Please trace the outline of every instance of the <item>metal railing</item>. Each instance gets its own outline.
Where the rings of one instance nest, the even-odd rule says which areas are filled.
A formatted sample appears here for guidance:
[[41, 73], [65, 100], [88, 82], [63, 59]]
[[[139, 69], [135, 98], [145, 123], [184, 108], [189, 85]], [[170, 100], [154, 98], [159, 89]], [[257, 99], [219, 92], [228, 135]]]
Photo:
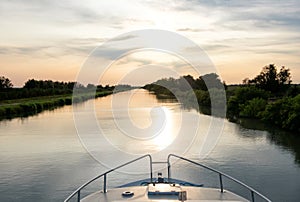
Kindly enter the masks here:
[[81, 190], [91, 183], [100, 178], [103, 177], [103, 192], [106, 193], [107, 191], [106, 186], [107, 188], [107, 174], [108, 174], [116, 170], [128, 165], [137, 161], [143, 159], [147, 157], [149, 157], [150, 163], [150, 178], [151, 182], [153, 181], [152, 164], [156, 162], [151, 161], [153, 160], [152, 159], [151, 155], [147, 154], [148, 155], [145, 155], [130, 161], [114, 168], [102, 174], [97, 176], [90, 180], [85, 183], [73, 192], [68, 198], [64, 200], [64, 202], [68, 202], [69, 201], [74, 197], [77, 195], [77, 201], [80, 202], [81, 198]]
[[152, 156], [148, 154], [132, 160], [128, 162], [114, 168], [104, 173], [99, 175], [88, 181], [81, 186], [72, 193], [68, 198], [63, 201], [66, 202], [70, 201], [73, 197], [77, 196], [77, 201], [80, 202], [81, 198], [81, 190], [94, 181], [103, 177], [103, 190], [102, 190], [105, 194], [107, 191], [107, 174], [108, 174], [116, 170], [128, 165], [145, 158], [149, 157], [150, 171], [150, 183], [153, 183], [153, 164], [167, 164], [168, 180], [169, 183], [171, 180], [171, 157], [175, 157], [206, 169], [218, 174], [219, 176], [220, 187], [220, 191], [223, 193], [224, 192], [223, 177], [225, 177], [242, 186], [249, 190], [251, 195], [252, 202], [255, 202], [255, 194], [261, 198], [268, 202], [272, 202], [269, 199], [251, 187], [236, 179], [228, 175], [217, 170], [202, 164], [196, 162], [186, 158], [173, 154], [169, 154], [167, 160], [168, 161], [158, 161], [156, 162], [152, 161]]
[[217, 170], [202, 164], [196, 162], [186, 158], [173, 154], [169, 154], [168, 157], [167, 161], [168, 165], [168, 179], [171, 179], [171, 164], [170, 159], [171, 157], [175, 157], [182, 160], [186, 161], [193, 164], [209, 170], [218, 174], [219, 176], [220, 187], [220, 191], [223, 193], [224, 192], [223, 177], [225, 177], [244, 187], [250, 191], [251, 197], [251, 201], [254, 202], [255, 202], [255, 194], [261, 198], [268, 202], [271, 202], [271, 200], [270, 200], [266, 197], [251, 187], [236, 179], [228, 175]]

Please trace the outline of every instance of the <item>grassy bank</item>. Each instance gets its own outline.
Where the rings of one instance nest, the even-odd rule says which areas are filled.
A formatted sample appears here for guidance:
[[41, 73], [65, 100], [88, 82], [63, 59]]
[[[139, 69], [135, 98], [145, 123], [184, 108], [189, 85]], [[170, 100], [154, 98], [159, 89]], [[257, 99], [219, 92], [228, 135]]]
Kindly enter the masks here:
[[33, 115], [41, 112], [45, 110], [50, 110], [66, 105], [70, 105], [73, 103], [77, 103], [85, 101], [89, 99], [105, 96], [114, 93], [111, 91], [103, 91], [101, 92], [97, 92], [96, 95], [93, 93], [83, 93], [76, 96], [72, 98], [72, 94], [62, 95], [49, 96], [45, 96], [30, 98], [21, 99], [7, 100], [0, 102], [0, 119], [10, 119], [16, 117], [25, 117]]

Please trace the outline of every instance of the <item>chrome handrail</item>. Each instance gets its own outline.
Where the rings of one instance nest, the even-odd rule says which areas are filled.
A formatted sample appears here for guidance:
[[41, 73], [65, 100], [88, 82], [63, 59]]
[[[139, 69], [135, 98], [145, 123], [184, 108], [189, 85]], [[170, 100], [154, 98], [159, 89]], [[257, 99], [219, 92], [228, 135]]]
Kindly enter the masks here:
[[171, 179], [171, 160], [170, 162], [171, 157], [175, 157], [206, 169], [218, 174], [219, 176], [220, 186], [220, 190], [223, 194], [224, 190], [224, 187], [222, 178], [223, 176], [227, 178], [244, 187], [250, 191], [251, 195], [252, 202], [255, 202], [255, 197], [254, 199], [255, 194], [263, 199], [268, 202], [272, 202], [269, 199], [251, 187], [236, 179], [224, 173], [205, 165], [177, 155], [173, 154], [169, 154], [167, 160], [168, 161], [163, 161], [153, 162], [150, 154], [146, 154], [146, 155], [140, 157], [132, 160], [128, 162], [114, 168], [108, 171], [93, 178], [85, 183], [73, 192], [68, 198], [63, 201], [67, 202], [71, 199], [76, 195], [77, 195], [77, 201], [80, 202], [81, 196], [81, 190], [94, 181], [102, 177], [104, 178], [103, 181], [103, 192], [106, 193], [107, 191], [106, 187], [107, 183], [107, 174], [139, 160], [149, 157], [150, 165], [150, 182], [153, 183], [153, 164], [167, 164], [168, 180], [169, 183]]
[[138, 158], [132, 160], [128, 162], [114, 168], [108, 171], [93, 178], [85, 183], [73, 192], [68, 198], [64, 200], [64, 202], [68, 202], [71, 199], [76, 195], [77, 195], [77, 201], [80, 202], [81, 196], [80, 194], [81, 190], [94, 181], [102, 177], [104, 177], [103, 192], [105, 193], [107, 192], [106, 187], [107, 183], [106, 178], [109, 173], [121, 168], [132, 163], [147, 157], [149, 157], [150, 163], [150, 178], [151, 182], [153, 182], [152, 165], [153, 164], [151, 155], [149, 153]]
[[223, 176], [239, 184], [249, 190], [251, 195], [252, 202], [255, 202], [254, 194], [258, 195], [259, 196], [263, 199], [268, 202], [272, 202], [268, 198], [251, 187], [236, 179], [224, 173], [212, 168], [202, 164], [196, 162], [186, 158], [173, 154], [169, 154], [168, 157], [167, 161], [168, 167], [168, 179], [172, 178], [171, 177], [171, 166], [170, 159], [171, 157], [175, 157], [179, 159], [183, 160], [198, 166], [202, 167], [211, 171], [219, 174], [220, 188], [220, 190], [223, 194], [224, 190], [224, 187], [222, 179]]

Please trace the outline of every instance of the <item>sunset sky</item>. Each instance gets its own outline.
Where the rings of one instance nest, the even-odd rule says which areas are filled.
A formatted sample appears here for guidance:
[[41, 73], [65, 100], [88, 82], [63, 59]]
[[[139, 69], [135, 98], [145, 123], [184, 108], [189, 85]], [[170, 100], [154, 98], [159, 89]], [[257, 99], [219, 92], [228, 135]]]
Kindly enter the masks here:
[[[273, 63], [280, 67], [284, 65], [291, 70], [293, 83], [300, 83], [300, 0], [288, 0], [284, 1], [274, 0], [259, 1], [219, 0], [163, 1], [159, 0], [149, 1], [140, 0], [132, 1], [112, 0], [108, 1], [92, 0], [84, 1], [64, 0], [60, 1], [56, 0], [1, 0], [0, 7], [0, 75], [10, 78], [15, 86], [23, 86], [24, 82], [30, 78], [41, 79], [49, 79], [63, 81], [74, 81], [82, 65], [93, 50], [108, 40], [126, 32], [144, 29], [161, 29], [177, 33], [195, 42], [207, 53], [219, 72], [222, 79], [228, 84], [241, 83], [243, 79], [247, 77], [252, 78], [260, 72], [263, 66]], [[158, 57], [153, 57], [153, 52], [151, 57], [140, 54], [136, 56], [132, 55], [136, 60], [147, 60], [149, 64]], [[121, 62], [127, 66], [137, 65], [136, 61], [123, 59]], [[111, 84], [116, 84], [115, 80], [108, 75], [105, 81]], [[171, 66], [174, 60], [167, 57], [164, 64]], [[126, 73], [127, 68], [123, 67], [123, 74]]]

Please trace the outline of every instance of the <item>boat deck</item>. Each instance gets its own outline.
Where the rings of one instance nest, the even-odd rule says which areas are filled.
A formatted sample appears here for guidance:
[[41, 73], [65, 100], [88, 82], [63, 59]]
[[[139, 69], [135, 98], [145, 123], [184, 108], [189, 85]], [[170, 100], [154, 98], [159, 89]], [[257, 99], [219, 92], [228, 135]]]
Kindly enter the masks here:
[[[222, 193], [220, 189], [199, 187], [189, 186], [181, 186], [177, 184], [150, 184], [147, 186], [137, 186], [131, 187], [117, 188], [109, 190], [105, 193], [102, 191], [96, 192], [92, 194], [81, 200], [83, 202], [100, 202], [98, 201], [105, 202], [133, 201], [146, 202], [153, 201], [157, 202], [161, 201], [168, 202], [176, 201], [207, 202], [220, 202], [224, 201], [229, 202], [247, 202], [249, 201], [231, 192], [226, 190]], [[123, 193], [127, 194], [129, 196], [124, 196]]]
[[[248, 202], [250, 201], [234, 193], [224, 189], [223, 178], [226, 178], [233, 182], [234, 182], [249, 191], [251, 197], [251, 201], [254, 202], [256, 197], [267, 202], [271, 202], [268, 198], [247, 185], [232, 177], [226, 174], [204, 165], [186, 158], [171, 154], [168, 155], [167, 161], [152, 161], [151, 155], [147, 154], [146, 155], [139, 157], [112, 169], [95, 177], [82, 185], [71, 194], [64, 202], [68, 202], [77, 198], [77, 201], [88, 202], [107, 202], [107, 201], [111, 202], [132, 201], [147, 202], [151, 201], [156, 202], [188, 201], [199, 202]], [[203, 184], [195, 184], [188, 182], [171, 178], [171, 157], [179, 159], [218, 174], [220, 186], [219, 188], [213, 188], [203, 187]], [[149, 158], [150, 172], [150, 178], [128, 183], [113, 189], [107, 190], [107, 175], [121, 168], [144, 158]], [[94, 193], [82, 198], [81, 194], [81, 190], [91, 183], [99, 179], [103, 179], [103, 190]], [[162, 164], [160, 163], [167, 164], [167, 178], [162, 178], [162, 173], [158, 173], [158, 178], [153, 178], [153, 164]]]

